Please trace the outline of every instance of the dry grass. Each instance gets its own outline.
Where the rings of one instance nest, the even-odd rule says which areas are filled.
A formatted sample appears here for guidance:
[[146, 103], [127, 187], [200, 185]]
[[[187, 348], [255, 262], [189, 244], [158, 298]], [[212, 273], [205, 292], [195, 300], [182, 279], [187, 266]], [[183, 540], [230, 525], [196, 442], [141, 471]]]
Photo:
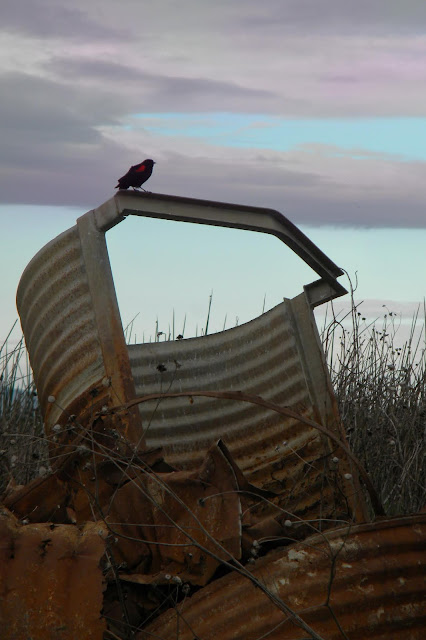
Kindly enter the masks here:
[[385, 313], [382, 319], [369, 324], [353, 302], [351, 310], [344, 318], [337, 318], [333, 315], [322, 331], [323, 344], [342, 418], [352, 450], [359, 458], [368, 472], [388, 515], [416, 512], [426, 505], [426, 469], [425, 465], [426, 441], [426, 364], [425, 351], [426, 317], [418, 314], [413, 317], [408, 339], [398, 347], [399, 320], [391, 310]]
[[38, 475], [45, 472], [48, 467], [48, 459], [47, 444], [44, 436], [42, 419], [38, 407], [37, 398], [29, 366], [24, 342], [22, 338], [13, 350], [8, 351], [7, 342], [9, 335], [0, 347], [0, 494], [10, 481], [19, 484], [25, 484]]
[[[426, 317], [417, 315], [413, 318], [410, 336], [403, 345], [396, 347], [397, 322], [393, 313], [388, 311], [381, 320], [368, 324], [354, 304], [345, 318], [336, 318], [331, 307], [331, 316], [325, 323], [322, 333], [323, 343], [342, 417], [351, 447], [366, 468], [388, 514], [401, 514], [419, 511], [426, 503], [426, 473], [424, 461], [426, 450], [426, 432], [425, 347]], [[0, 493], [11, 479], [22, 485], [48, 469], [48, 456], [46, 442], [43, 438], [43, 426], [29, 369], [23, 340], [11, 351], [7, 351], [7, 338], [0, 348]]]

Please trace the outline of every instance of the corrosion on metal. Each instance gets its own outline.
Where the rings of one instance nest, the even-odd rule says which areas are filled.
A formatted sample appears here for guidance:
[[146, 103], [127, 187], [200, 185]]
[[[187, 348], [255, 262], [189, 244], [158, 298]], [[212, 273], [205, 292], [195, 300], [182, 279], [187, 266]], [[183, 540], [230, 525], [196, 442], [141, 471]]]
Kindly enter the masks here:
[[[97, 228], [95, 215], [92, 211], [78, 219], [77, 224], [88, 283], [102, 357], [110, 400], [116, 398], [131, 399], [136, 394], [120, 315], [115, 290], [104, 233]], [[131, 410], [124, 418], [122, 426], [122, 432], [129, 441], [144, 446], [139, 414], [136, 410]]]
[[100, 562], [105, 552], [106, 529], [100, 522], [90, 523], [81, 528], [71, 525], [57, 525], [44, 523], [22, 525], [13, 515], [2, 509], [0, 516], [0, 623], [2, 640], [14, 640], [28, 638], [35, 640], [74, 640], [78, 638], [100, 640], [106, 628], [105, 620], [101, 616], [103, 593], [105, 587]]
[[[366, 513], [357, 479], [357, 473], [344, 452], [337, 465], [331, 462], [337, 453], [335, 443], [319, 434], [309, 421], [322, 425], [341, 442], [346, 443], [346, 437], [342, 428], [311, 309], [305, 295], [301, 294], [246, 324], [217, 334], [180, 341], [128, 346], [137, 395], [144, 396], [159, 394], [166, 384], [169, 388], [170, 396], [140, 406], [142, 421], [149, 424], [146, 434], [146, 446], [162, 446], [169, 463], [180, 468], [189, 469], [199, 466], [208, 448], [219, 438], [223, 439], [237, 463], [251, 482], [260, 487], [282, 494], [282, 507], [308, 519], [320, 516], [332, 519], [345, 513], [343, 502], [347, 502], [359, 520], [365, 519]], [[263, 406], [244, 403], [239, 400], [220, 402], [215, 397], [198, 397], [191, 403], [185, 395], [206, 391], [225, 392], [259, 396], [266, 402]], [[267, 402], [293, 410], [292, 415], [283, 415], [266, 406]], [[157, 364], [162, 363], [167, 371], [159, 373]], [[345, 478], [349, 473], [352, 477], [349, 483]]]
[[[127, 404], [129, 412], [103, 426], [112, 433], [118, 432], [141, 451], [146, 447], [163, 447], [169, 463], [184, 469], [197, 469], [211, 445], [220, 438], [224, 439], [237, 463], [252, 482], [266, 489], [286, 486], [293, 498], [288, 507], [309, 517], [315, 516], [321, 501], [323, 517], [335, 517], [337, 511], [334, 498], [336, 491], [319, 461], [330, 456], [334, 445], [296, 420], [286, 420], [267, 410], [228, 403], [226, 407], [203, 398], [192, 408], [180, 399], [165, 402], [158, 406], [145, 434], [141, 424], [147, 413], [128, 404], [136, 394], [142, 395], [158, 392], [162, 380], [172, 375], [173, 390], [236, 389], [264, 397], [268, 401], [294, 408], [300, 415], [325, 425], [344, 440], [311, 307], [346, 292], [336, 280], [343, 272], [282, 214], [270, 209], [163, 195], [119, 192], [116, 196], [78, 219], [76, 226], [54, 239], [36, 255], [25, 270], [18, 288], [17, 302], [51, 447], [52, 457], [63, 456], [77, 442], [69, 416], [77, 415], [79, 425], [87, 429], [93, 415], [118, 403]], [[275, 235], [294, 251], [318, 273], [320, 279], [306, 286], [304, 292], [251, 322], [213, 336], [162, 344], [126, 346], [104, 234], [128, 215], [133, 215], [252, 230]], [[352, 511], [363, 518], [365, 510], [352, 483], [345, 487], [344, 476], [351, 471], [344, 462], [332, 474], [339, 479]], [[309, 480], [301, 481], [307, 464], [311, 474]], [[166, 374], [159, 372], [158, 363], [164, 363]]]
[[[122, 192], [78, 219], [76, 226], [51, 241], [30, 262], [19, 283], [17, 302], [51, 447], [51, 469], [45, 475], [4, 495], [3, 502], [22, 523], [7, 515], [5, 539], [23, 540], [38, 571], [41, 559], [32, 557], [31, 544], [43, 545], [43, 567], [50, 569], [40, 591], [43, 595], [53, 582], [63, 588], [68, 582], [71, 596], [67, 610], [62, 592], [45, 607], [46, 627], [35, 636], [33, 614], [38, 600], [21, 564], [24, 609], [29, 611], [28, 636], [45, 640], [58, 631], [57, 618], [63, 617], [65, 639], [71, 615], [89, 614], [78, 598], [95, 585], [85, 637], [100, 638], [107, 625], [113, 637], [124, 638], [138, 630], [140, 640], [149, 634], [187, 639], [185, 623], [177, 630], [173, 609], [140, 632], [144, 624], [170, 605], [170, 597], [181, 599], [179, 606], [200, 638], [240, 637], [246, 640], [271, 632], [270, 638], [294, 637], [279, 634], [295, 631], [282, 621], [285, 610], [293, 618], [312, 602], [309, 624], [335, 632], [329, 625], [336, 610], [351, 634], [352, 617], [344, 610], [344, 578], [351, 575], [358, 586], [349, 601], [367, 609], [368, 590], [358, 575], [374, 544], [379, 545], [381, 566], [388, 570], [388, 545], [385, 530], [406, 531], [406, 538], [416, 545], [417, 520], [392, 521], [364, 529], [354, 525], [368, 517], [358, 479], [359, 465], [347, 447], [312, 310], [315, 306], [346, 292], [336, 280], [343, 272], [278, 211], [162, 195]], [[131, 214], [259, 231], [277, 236], [321, 276], [299, 294], [245, 325], [213, 335], [173, 342], [126, 346], [104, 234]], [[332, 615], [321, 599], [329, 585], [330, 563], [338, 569], [331, 590]], [[76, 576], [71, 568], [62, 569], [60, 550], [78, 557]], [[99, 570], [101, 562], [107, 587], [103, 600], [104, 621], [97, 618], [103, 585]], [[79, 553], [98, 531], [107, 531], [81, 559]], [[236, 619], [222, 629], [230, 603], [235, 603]], [[47, 529], [56, 532], [53, 546], [45, 542]], [[256, 619], [241, 613], [247, 602]], [[370, 492], [376, 513], [381, 513], [374, 492]], [[340, 546], [335, 562], [329, 552]], [[218, 576], [235, 569], [240, 575]], [[170, 393], [161, 393], [166, 380]], [[88, 562], [87, 582], [82, 568]], [[277, 631], [266, 627], [275, 620]], [[369, 481], [361, 468], [360, 472], [367, 486]], [[404, 569], [404, 557], [395, 561]], [[290, 609], [283, 603], [289, 593]]]
[[296, 420], [302, 424], [312, 428], [327, 436], [340, 449], [345, 453], [348, 458], [355, 466], [365, 483], [370, 494], [370, 498], [376, 515], [386, 515], [369, 477], [360, 462], [352, 452], [345, 442], [339, 439], [334, 432], [316, 422], [297, 413], [293, 410], [287, 407], [280, 406], [265, 400], [259, 396], [254, 396], [240, 392], [220, 391], [202, 391], [189, 391], [156, 393], [134, 399], [122, 407], [113, 407], [112, 412], [127, 410], [136, 405], [153, 400], [188, 397], [192, 399], [195, 397], [204, 397], [229, 400], [248, 403], [269, 409], [282, 416]]
[[[62, 415], [62, 407], [68, 408], [84, 392], [104, 377], [102, 355], [97, 337], [96, 326], [81, 249], [78, 230], [75, 226], [57, 237], [40, 250], [27, 266], [20, 280], [17, 295], [17, 305], [37, 388], [40, 405], [44, 416], [47, 434]], [[56, 398], [56, 403], [49, 403], [48, 396]]]
[[[92, 465], [86, 474], [80, 464], [78, 479], [67, 472], [68, 465], [6, 496], [4, 501], [21, 519], [21, 524], [10, 514], [4, 521], [14, 535], [38, 532], [35, 544], [44, 558], [50, 530], [73, 540], [87, 531], [100, 537], [96, 567], [102, 562], [108, 587], [102, 604], [105, 623], [116, 638], [126, 638], [131, 630], [138, 640], [155, 636], [190, 640], [194, 637], [254, 640], [265, 633], [273, 639], [306, 638], [311, 629], [315, 639], [339, 640], [341, 628], [351, 638], [381, 637], [390, 628], [394, 639], [420, 640], [425, 630], [414, 618], [418, 614], [424, 621], [424, 586], [426, 514], [362, 525], [348, 522], [344, 528], [325, 530], [334, 523], [304, 520], [280, 507], [281, 495], [251, 485], [221, 440], [210, 448], [198, 470], [175, 471], [163, 460], [159, 449], [129, 456], [94, 453]], [[46, 610], [46, 621], [38, 636], [32, 632], [38, 628], [33, 613], [32, 586], [35, 572], [20, 563], [24, 609], [31, 611], [23, 622], [16, 622], [6, 640], [13, 640], [16, 629], [38, 640], [53, 640], [59, 629], [68, 630], [68, 620], [81, 615], [81, 595], [87, 587], [85, 566], [93, 567], [92, 554], [82, 554], [77, 583], [63, 572], [63, 555], [57, 553], [40, 568], [47, 571], [41, 594], [53, 584], [70, 584], [69, 609], [63, 610], [63, 599], [54, 592]], [[1, 534], [3, 553], [15, 556], [16, 543], [9, 543], [10, 534]], [[182, 602], [140, 631], [141, 627], [176, 600]], [[304, 624], [304, 636], [289, 620], [289, 616]], [[50, 522], [21, 525], [35, 516]], [[102, 625], [87, 637], [101, 640]], [[52, 521], [82, 523], [78, 526], [53, 525]], [[219, 577], [221, 566], [233, 572], [224, 578]], [[186, 597], [194, 586], [202, 588], [192, 598]], [[58, 617], [63, 615], [63, 626], [58, 627]]]
[[400, 640], [422, 640], [426, 634], [426, 602], [425, 598], [426, 554], [426, 514], [402, 518], [380, 521], [373, 524], [358, 525], [326, 532], [281, 550], [271, 552], [255, 562], [251, 569], [254, 580], [258, 580], [273, 597], [272, 600], [248, 578], [234, 573], [212, 582], [176, 608], [170, 609], [137, 635], [137, 640], [147, 640], [154, 637], [192, 640], [195, 636], [207, 640], [242, 638], [252, 640], [266, 636], [272, 640], [291, 640], [306, 637], [306, 632], [284, 615], [273, 599], [284, 601], [322, 638], [327, 640], [385, 638]]
[[[117, 490], [110, 504], [106, 520], [112, 532], [118, 539], [115, 549], [116, 557], [120, 563], [124, 562], [133, 573], [128, 579], [134, 582], [145, 583], [148, 576], [157, 576], [158, 581], [164, 580], [164, 574], [178, 575], [181, 582], [188, 581], [196, 585], [204, 585], [211, 579], [221, 562], [241, 558], [243, 554], [242, 543], [242, 525], [251, 518], [240, 518], [244, 507], [255, 504], [261, 499], [255, 488], [250, 486], [234, 464], [225, 446], [220, 442], [209, 450], [200, 468], [193, 471], [172, 471], [167, 473], [147, 474], [139, 473]], [[244, 498], [244, 492], [252, 492], [254, 497]], [[135, 545], [134, 540], [144, 540], [144, 544]]]
[[[56, 424], [64, 429], [69, 417], [76, 414], [81, 424], [86, 424], [93, 413], [121, 398], [124, 402], [134, 397], [134, 385], [110, 268], [104, 233], [96, 228], [94, 212], [89, 212], [79, 220], [77, 225], [48, 243], [31, 261], [22, 275], [17, 294], [17, 305], [45, 422], [46, 434], [52, 436], [50, 443], [53, 453], [57, 455], [55, 444], [60, 439], [51, 432]], [[120, 429], [129, 441], [143, 443], [139, 413], [135, 411], [122, 418]]]
[[285, 528], [280, 521], [280, 510], [273, 501], [276, 497], [275, 493], [262, 490], [250, 484], [233, 459], [225, 444], [221, 440], [210, 448], [198, 470], [176, 471], [162, 460], [160, 451], [147, 452], [143, 457], [120, 458], [108, 457], [99, 459], [99, 464], [87, 473], [80, 469], [78, 481], [63, 469], [36, 480], [4, 497], [4, 504], [18, 516], [30, 522], [83, 523], [89, 519], [101, 518], [114, 538], [113, 551], [117, 564], [125, 563], [127, 570], [139, 574], [131, 580], [146, 582], [148, 576], [161, 576], [167, 573], [174, 573], [193, 584], [202, 585], [207, 583], [222, 562], [247, 558], [253, 540], [252, 535], [266, 526], [270, 528], [269, 517], [271, 510], [276, 517], [274, 524], [277, 534], [285, 535]]

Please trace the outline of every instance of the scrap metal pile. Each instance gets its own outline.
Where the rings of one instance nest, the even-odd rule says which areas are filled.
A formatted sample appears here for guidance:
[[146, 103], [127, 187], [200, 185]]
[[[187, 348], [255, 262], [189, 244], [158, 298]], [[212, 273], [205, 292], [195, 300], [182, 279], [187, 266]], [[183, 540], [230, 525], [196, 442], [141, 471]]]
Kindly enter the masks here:
[[[270, 638], [320, 638], [324, 639], [382, 637], [391, 629], [392, 638], [420, 639], [424, 630], [424, 575], [419, 569], [425, 558], [426, 515], [356, 525], [340, 479], [335, 448], [321, 464], [311, 458], [308, 447], [282, 455], [282, 464], [292, 467], [298, 457], [305, 463], [280, 492], [259, 488], [247, 481], [222, 439], [210, 447], [199, 469], [185, 471], [174, 470], [165, 460], [161, 449], [137, 450], [110, 425], [114, 416], [98, 415], [86, 429], [73, 417], [65, 427], [61, 444], [56, 443], [52, 471], [26, 485], [6, 492], [0, 516], [1, 563], [0, 606], [3, 639], [31, 638], [35, 640], [89, 638], [210, 640], [214, 638], [254, 640], [267, 633]], [[309, 486], [322, 482], [324, 501], [309, 508]]]
[[[312, 309], [346, 292], [337, 279], [343, 272], [279, 211], [155, 194], [121, 193], [78, 219], [76, 224], [43, 247], [25, 269], [18, 288], [17, 305], [34, 376], [50, 457], [50, 469], [25, 486], [10, 485], [0, 500], [0, 635], [2, 640], [262, 640], [368, 640], [422, 640], [426, 635], [425, 564], [426, 514], [388, 520], [367, 475], [349, 449], [337, 409]], [[301, 292], [246, 324], [213, 335], [152, 344], [126, 345], [104, 234], [131, 215], [224, 226], [273, 234], [300, 256], [320, 277]]]

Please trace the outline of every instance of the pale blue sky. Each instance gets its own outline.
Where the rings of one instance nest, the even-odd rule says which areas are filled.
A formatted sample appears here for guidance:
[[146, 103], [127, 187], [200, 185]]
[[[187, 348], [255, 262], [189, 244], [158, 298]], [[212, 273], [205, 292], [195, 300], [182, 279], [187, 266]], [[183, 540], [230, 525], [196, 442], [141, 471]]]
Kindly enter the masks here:
[[[181, 331], [186, 313], [186, 335], [193, 335], [205, 325], [209, 295], [213, 289], [213, 300], [210, 330], [222, 330], [226, 315], [226, 327], [235, 326], [237, 316], [240, 323], [251, 319], [261, 313], [265, 294], [267, 310], [285, 298], [297, 295], [304, 285], [317, 278], [316, 274], [283, 244], [274, 237], [256, 233], [141, 218], [128, 218], [106, 234], [124, 326], [135, 317], [133, 335], [138, 341], [153, 335], [157, 317], [161, 331], [168, 332], [175, 311], [176, 334]], [[347, 270], [354, 282], [357, 272], [359, 284], [355, 298], [366, 301], [364, 307], [369, 317], [380, 315], [382, 304], [386, 303], [395, 312], [411, 318], [412, 311], [424, 296], [424, 275], [426, 271], [426, 230], [400, 229], [364, 229], [302, 225], [301, 229], [337, 264]], [[16, 318], [15, 295], [21, 273], [34, 254], [53, 237], [74, 224], [77, 217], [86, 212], [77, 208], [23, 206], [2, 206], [0, 210], [3, 249], [0, 255], [2, 309], [0, 316], [0, 335], [5, 337]], [[342, 285], [346, 286], [345, 278], [341, 278]]]
[[133, 123], [127, 127], [132, 130], [139, 125], [156, 136], [195, 138], [213, 145], [223, 147], [244, 147], [285, 151], [304, 145], [323, 145], [337, 148], [328, 152], [338, 155], [350, 152], [353, 157], [361, 158], [373, 153], [395, 156], [403, 160], [426, 160], [426, 118], [377, 118], [366, 117], [358, 118], [285, 118], [268, 114], [218, 113], [183, 113], [137, 114]]

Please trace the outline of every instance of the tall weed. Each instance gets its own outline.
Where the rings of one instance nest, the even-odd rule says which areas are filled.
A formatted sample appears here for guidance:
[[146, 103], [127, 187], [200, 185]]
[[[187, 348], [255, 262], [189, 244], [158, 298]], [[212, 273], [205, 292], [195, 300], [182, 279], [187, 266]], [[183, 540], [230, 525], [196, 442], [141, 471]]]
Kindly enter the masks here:
[[38, 475], [44, 473], [48, 467], [48, 457], [47, 444], [44, 437], [43, 422], [38, 408], [37, 397], [29, 365], [23, 337], [13, 349], [8, 350], [8, 339], [13, 327], [9, 335], [0, 347], [0, 492], [4, 490], [8, 483], [25, 484]]
[[343, 317], [336, 317], [330, 304], [331, 319], [325, 323], [322, 333], [322, 341], [341, 415], [351, 448], [366, 468], [388, 514], [398, 514], [416, 512], [426, 505], [426, 467], [425, 463], [426, 445], [426, 366], [425, 346], [426, 314], [419, 315], [419, 310], [413, 317], [408, 337], [401, 345], [398, 341], [400, 324], [396, 315], [390, 310], [379, 320], [368, 322], [352, 299], [351, 311]]
[[[426, 327], [426, 312], [414, 315], [408, 338], [401, 346], [397, 346], [398, 319], [391, 310], [380, 319], [370, 323], [362, 315], [352, 293], [352, 307], [345, 316], [337, 316], [331, 303], [321, 334], [323, 345], [342, 419], [351, 448], [366, 468], [386, 510], [389, 515], [416, 512], [426, 505], [426, 390], [426, 360], [425, 349]], [[10, 481], [23, 485], [49, 468], [47, 443], [43, 436], [43, 425], [23, 339], [10, 351], [7, 338], [0, 347], [0, 493]]]

